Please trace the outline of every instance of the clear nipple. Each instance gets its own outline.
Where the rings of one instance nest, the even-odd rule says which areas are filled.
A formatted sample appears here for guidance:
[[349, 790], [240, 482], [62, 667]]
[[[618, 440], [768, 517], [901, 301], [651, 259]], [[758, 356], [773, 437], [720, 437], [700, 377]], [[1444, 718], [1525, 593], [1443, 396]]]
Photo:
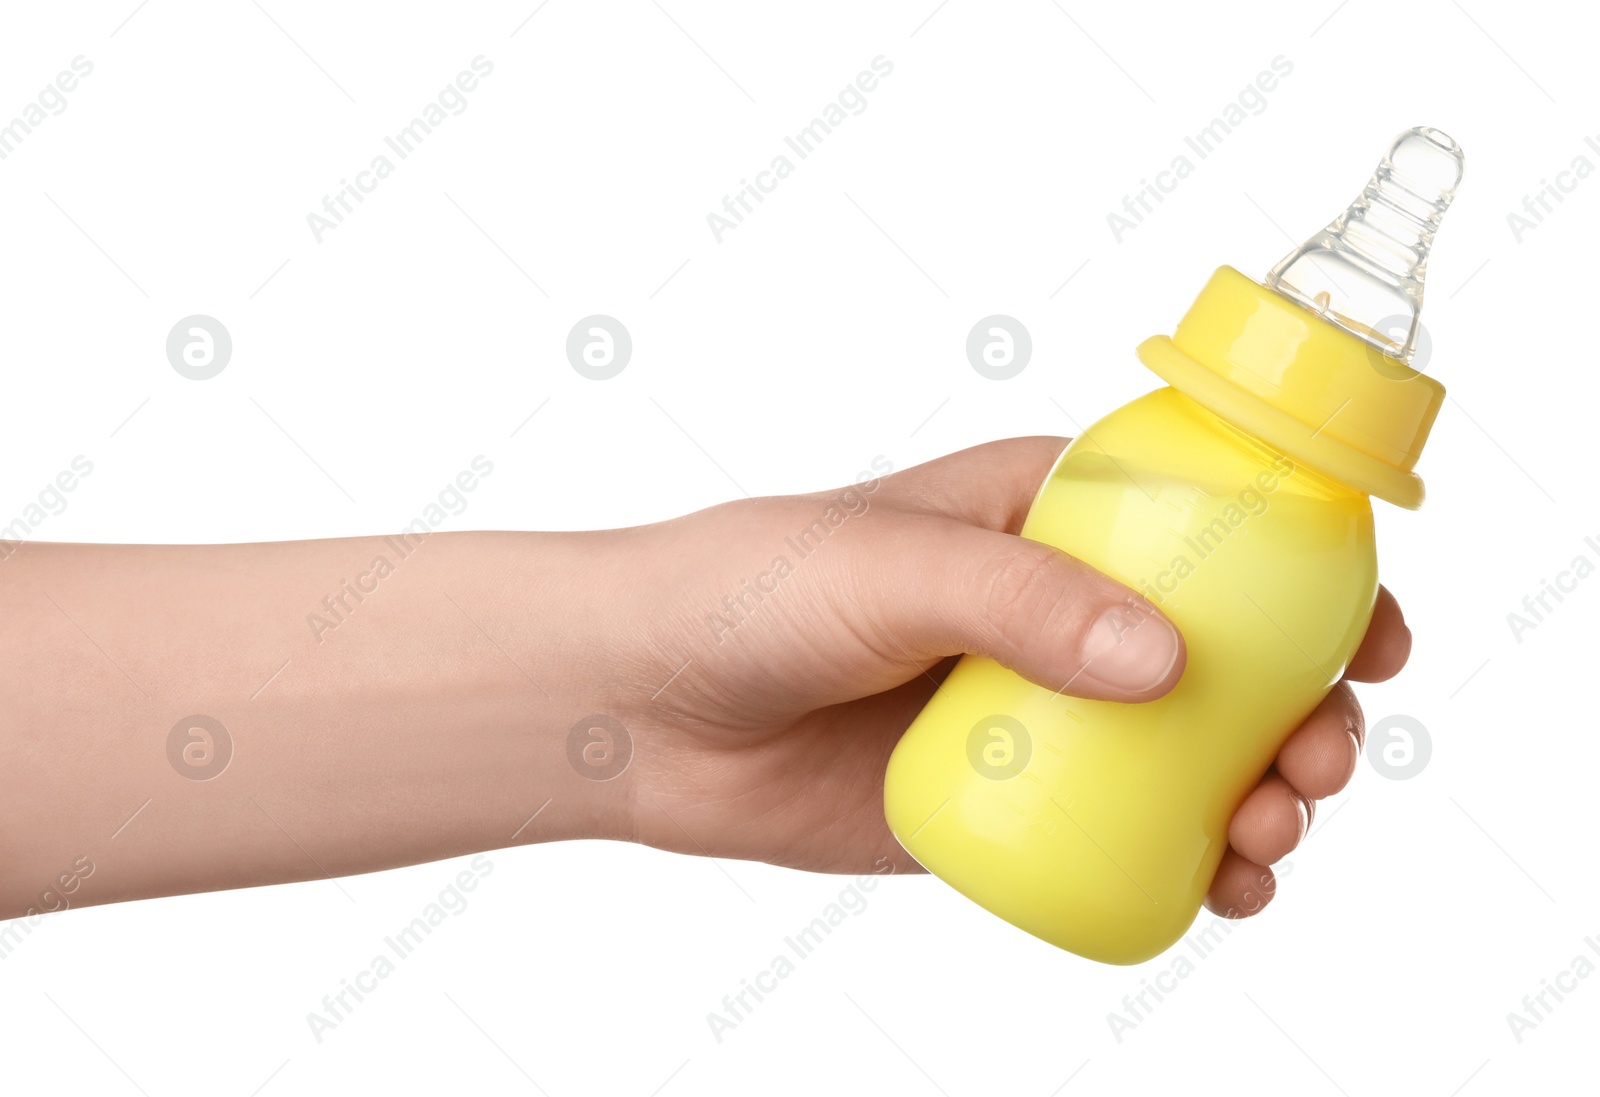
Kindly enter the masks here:
[[1399, 134], [1356, 200], [1330, 224], [1278, 263], [1267, 276], [1266, 285], [1321, 317], [1358, 336], [1389, 357], [1409, 364], [1417, 335], [1426, 264], [1435, 233], [1463, 175], [1464, 153], [1450, 137], [1434, 128], [1416, 127]]

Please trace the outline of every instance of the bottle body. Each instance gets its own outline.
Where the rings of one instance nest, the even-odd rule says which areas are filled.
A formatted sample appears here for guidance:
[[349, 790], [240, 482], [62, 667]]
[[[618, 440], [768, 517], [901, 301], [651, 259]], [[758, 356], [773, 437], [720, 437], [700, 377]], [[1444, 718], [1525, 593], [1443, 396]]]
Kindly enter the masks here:
[[1364, 634], [1378, 589], [1369, 498], [1238, 430], [1175, 389], [1163, 387], [1116, 410], [1073, 440], [1041, 488], [1021, 533], [1072, 554], [1137, 591], [1172, 620], [1186, 638], [1187, 664], [1178, 686], [1157, 701], [1129, 705], [1078, 699], [1035, 685], [987, 658], [964, 656], [903, 737], [888, 765], [885, 814], [900, 843], [924, 866], [981, 905], [1040, 938], [1095, 960], [1129, 964], [1152, 958], [1178, 940], [1192, 923], [1225, 850], [1231, 814], [1267, 770], [1283, 741], [1334, 685]]

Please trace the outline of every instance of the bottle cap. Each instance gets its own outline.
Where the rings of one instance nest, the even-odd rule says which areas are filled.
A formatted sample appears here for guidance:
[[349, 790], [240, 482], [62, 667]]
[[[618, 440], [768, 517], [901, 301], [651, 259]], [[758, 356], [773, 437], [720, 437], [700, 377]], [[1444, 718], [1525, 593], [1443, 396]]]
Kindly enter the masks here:
[[1356, 489], [1412, 510], [1421, 505], [1425, 489], [1413, 470], [1446, 393], [1442, 385], [1412, 367], [1428, 250], [1461, 177], [1462, 153], [1453, 140], [1438, 131], [1419, 126], [1398, 136], [1359, 196], [1344, 213], [1273, 268], [1264, 286], [1226, 265], [1216, 271], [1172, 335], [1149, 338], [1137, 348], [1140, 359], [1169, 384], [1247, 433]]

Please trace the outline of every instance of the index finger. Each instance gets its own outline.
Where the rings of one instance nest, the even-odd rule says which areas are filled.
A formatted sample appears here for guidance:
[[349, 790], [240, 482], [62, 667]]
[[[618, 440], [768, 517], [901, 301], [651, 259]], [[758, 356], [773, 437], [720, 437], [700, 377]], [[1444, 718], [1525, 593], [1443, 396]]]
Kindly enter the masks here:
[[938, 514], [997, 532], [1017, 534], [1046, 477], [1070, 440], [1050, 435], [1006, 439], [982, 444], [893, 473], [883, 481], [884, 497], [925, 512]]

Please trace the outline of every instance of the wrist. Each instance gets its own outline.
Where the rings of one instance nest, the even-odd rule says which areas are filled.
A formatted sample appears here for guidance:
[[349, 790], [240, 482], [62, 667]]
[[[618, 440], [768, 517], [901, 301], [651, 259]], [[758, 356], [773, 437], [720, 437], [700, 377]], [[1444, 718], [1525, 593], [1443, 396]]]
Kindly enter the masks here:
[[477, 724], [486, 743], [465, 785], [506, 808], [516, 804], [513, 832], [483, 834], [485, 843], [504, 845], [579, 838], [634, 839], [634, 775], [637, 721], [618, 672], [630, 657], [617, 649], [616, 634], [637, 632], [617, 625], [628, 618], [615, 604], [617, 585], [606, 576], [611, 558], [604, 533], [473, 532], [456, 535], [461, 542], [440, 555], [456, 556], [436, 572], [439, 594], [462, 627], [445, 643], [472, 652], [475, 667], [460, 703], [478, 706]]
[[[589, 820], [589, 836], [671, 847], [697, 845], [673, 819], [688, 777], [681, 770], [692, 751], [685, 735], [686, 704], [697, 663], [705, 663], [706, 651], [696, 649], [690, 613], [684, 607], [689, 582], [677, 566], [683, 559], [666, 526], [656, 525], [580, 533], [485, 535], [484, 558], [502, 560], [517, 620], [539, 623], [520, 638], [520, 658], [543, 688], [531, 691], [546, 715], [537, 747], [539, 772], [551, 775], [555, 800]], [[510, 536], [509, 545], [492, 539]]]

